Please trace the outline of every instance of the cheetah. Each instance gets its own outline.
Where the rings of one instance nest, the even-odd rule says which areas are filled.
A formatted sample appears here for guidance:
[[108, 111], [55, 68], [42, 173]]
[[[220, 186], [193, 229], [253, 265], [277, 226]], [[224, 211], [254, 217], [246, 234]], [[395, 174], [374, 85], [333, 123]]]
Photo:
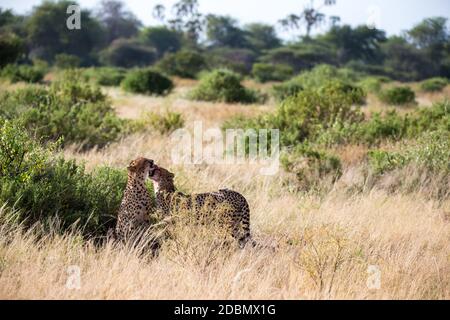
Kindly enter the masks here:
[[152, 174], [155, 169], [153, 160], [151, 160], [141, 157], [140, 157], [135, 160], [133, 160], [127, 168], [128, 172], [128, 177], [127, 184], [118, 214], [117, 223], [114, 231], [111, 229], [108, 233], [108, 235], [115, 239], [124, 241], [145, 231], [150, 225], [149, 214], [153, 207], [150, 195], [146, 187], [145, 182], [151, 173]]
[[[244, 248], [249, 241], [254, 244], [251, 240], [250, 227], [250, 212], [248, 203], [244, 196], [237, 192], [226, 189], [222, 189], [217, 192], [199, 194], [187, 195], [177, 191], [174, 182], [174, 174], [163, 168], [155, 165], [155, 169], [150, 174], [150, 178], [153, 183], [156, 196], [156, 202], [157, 208], [161, 211], [163, 215], [168, 215], [175, 210], [181, 203], [190, 210], [194, 209], [194, 212], [199, 213], [202, 208], [206, 205], [213, 209], [225, 204], [226, 208], [226, 214], [230, 221], [230, 225], [233, 238], [237, 240], [240, 248]], [[192, 204], [194, 201], [194, 207]]]

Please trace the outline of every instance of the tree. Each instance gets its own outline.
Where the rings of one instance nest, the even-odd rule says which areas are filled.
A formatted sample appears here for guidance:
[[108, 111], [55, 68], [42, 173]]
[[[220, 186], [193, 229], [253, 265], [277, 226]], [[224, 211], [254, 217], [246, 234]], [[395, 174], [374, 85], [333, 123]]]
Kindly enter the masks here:
[[69, 30], [66, 25], [66, 20], [68, 16], [66, 12], [68, 6], [74, 4], [72, 1], [63, 0], [58, 2], [44, 1], [41, 5], [34, 7], [30, 17], [27, 19], [26, 30], [27, 30], [31, 57], [52, 61], [55, 55], [62, 52], [80, 57], [86, 64], [91, 61], [91, 53], [103, 43], [103, 34], [101, 26], [98, 21], [93, 18], [90, 11], [84, 10], [81, 11], [82, 21], [82, 28], [79, 30]]
[[[323, 6], [330, 6], [335, 4], [337, 0], [324, 0], [323, 5], [318, 8], [314, 8], [314, 0], [311, 0], [309, 5], [303, 8], [303, 11], [299, 15], [295, 14], [290, 14], [285, 18], [280, 20], [279, 23], [286, 29], [291, 29], [296, 30], [300, 29], [303, 24], [306, 28], [306, 36], [309, 37], [313, 28], [317, 28], [318, 27], [325, 22], [326, 18], [325, 14], [320, 11]], [[339, 17], [334, 16], [330, 18], [332, 23], [336, 23], [338, 18]]]
[[443, 17], [435, 17], [426, 19], [417, 25], [407, 32], [408, 37], [416, 47], [423, 49], [437, 46], [441, 47], [445, 45], [450, 39], [450, 35], [449, 30], [447, 23], [448, 19]]
[[153, 16], [160, 21], [166, 23], [167, 26], [176, 31], [183, 33], [190, 44], [196, 45], [200, 36], [200, 34], [203, 30], [204, 20], [203, 15], [199, 11], [199, 7], [198, 0], [181, 0], [174, 4], [171, 11], [174, 12], [174, 16], [166, 19], [166, 8], [160, 4], [156, 5], [153, 10]]
[[387, 68], [391, 70], [391, 76], [399, 80], [409, 81], [414, 80], [419, 80], [431, 77], [438, 72], [429, 62], [425, 54], [413, 45], [407, 42], [403, 37], [395, 36], [388, 38], [387, 42], [382, 45], [382, 48], [386, 58], [384, 63]]
[[14, 34], [10, 33], [0, 33], [0, 68], [1, 68], [10, 63], [13, 63], [20, 58], [20, 57], [24, 52], [24, 43], [19, 37]]
[[180, 33], [163, 26], [161, 27], [149, 27], [142, 30], [138, 38], [145, 44], [154, 47], [157, 51], [159, 57], [162, 57], [165, 53], [170, 52], [174, 52], [178, 51], [181, 47], [181, 37]]
[[339, 63], [344, 64], [352, 60], [360, 60], [367, 63], [381, 63], [383, 58], [381, 53], [380, 44], [386, 41], [386, 36], [384, 31], [365, 26], [361, 26], [354, 28], [348, 25], [342, 26], [334, 26], [329, 32], [323, 36], [319, 37], [325, 41], [331, 43], [336, 47]]
[[272, 49], [280, 46], [282, 41], [278, 37], [275, 30], [274, 26], [258, 23], [254, 23], [246, 26], [244, 30], [246, 31], [246, 38], [249, 45], [252, 49], [258, 52], [265, 50]]
[[245, 31], [239, 28], [236, 20], [228, 16], [221, 16], [209, 14], [206, 18], [207, 24], [207, 28], [206, 32], [207, 38], [211, 45], [215, 47], [223, 47], [240, 48], [247, 47], [248, 44]]
[[135, 36], [142, 24], [135, 16], [133, 13], [127, 10], [121, 1], [113, 0], [103, 0], [100, 5], [97, 16], [106, 30], [106, 40], [108, 44], [119, 38], [129, 38]]
[[113, 41], [109, 47], [100, 53], [100, 60], [103, 64], [127, 68], [136, 67], [142, 67], [147, 66], [155, 62], [156, 58], [156, 54], [155, 49], [143, 45], [135, 40], [119, 38]]

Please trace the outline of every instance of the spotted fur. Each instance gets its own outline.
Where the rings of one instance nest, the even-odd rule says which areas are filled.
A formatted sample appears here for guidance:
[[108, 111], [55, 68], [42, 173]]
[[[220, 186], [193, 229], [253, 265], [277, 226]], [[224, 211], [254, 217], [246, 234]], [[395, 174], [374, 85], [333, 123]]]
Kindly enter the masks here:
[[233, 237], [239, 242], [239, 246], [243, 248], [251, 238], [250, 231], [250, 212], [248, 203], [244, 196], [237, 192], [227, 189], [223, 189], [216, 192], [188, 195], [178, 192], [174, 184], [174, 174], [165, 169], [155, 165], [155, 169], [150, 177], [153, 182], [156, 195], [156, 201], [157, 207], [163, 214], [168, 215], [172, 212], [178, 209], [180, 205], [189, 210], [193, 210], [198, 213], [206, 206], [212, 210], [216, 209], [220, 206], [221, 210], [227, 217], [230, 222], [230, 227]]
[[149, 226], [149, 214], [152, 208], [152, 204], [150, 195], [146, 187], [145, 182], [149, 175], [153, 174], [154, 166], [154, 161], [141, 157], [129, 163], [128, 169], [128, 177], [127, 184], [121, 204], [119, 209], [116, 227], [114, 233], [114, 237], [119, 240], [125, 240], [144, 232]]

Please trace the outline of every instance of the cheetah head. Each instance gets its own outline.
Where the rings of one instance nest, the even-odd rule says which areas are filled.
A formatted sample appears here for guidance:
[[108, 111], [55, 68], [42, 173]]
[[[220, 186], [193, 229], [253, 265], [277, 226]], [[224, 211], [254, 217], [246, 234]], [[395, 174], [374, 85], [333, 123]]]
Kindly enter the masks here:
[[154, 164], [154, 169], [150, 174], [150, 178], [153, 182], [156, 191], [157, 190], [174, 191], [175, 187], [174, 186], [174, 179], [175, 175], [166, 169], [158, 166]]
[[130, 174], [134, 176], [140, 176], [144, 179], [146, 179], [154, 174], [156, 167], [154, 164], [154, 161], [143, 157], [139, 157], [131, 162], [127, 168], [129, 173]]

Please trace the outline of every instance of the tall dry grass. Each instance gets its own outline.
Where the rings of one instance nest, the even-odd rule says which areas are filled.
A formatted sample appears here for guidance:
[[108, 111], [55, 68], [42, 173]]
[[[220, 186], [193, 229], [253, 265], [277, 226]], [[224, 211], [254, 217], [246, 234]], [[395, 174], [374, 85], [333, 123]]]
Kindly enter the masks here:
[[[141, 155], [151, 158], [176, 173], [176, 183], [181, 190], [188, 192], [203, 192], [225, 187], [233, 188], [246, 196], [250, 204], [252, 232], [259, 246], [239, 250], [221, 239], [220, 235], [201, 226], [182, 221], [170, 230], [171, 237], [165, 241], [157, 258], [140, 254], [139, 250], [111, 243], [100, 244], [82, 240], [76, 232], [60, 235], [56, 224], [52, 233], [43, 233], [38, 226], [30, 230], [24, 230], [3, 220], [8, 208], [0, 210], [0, 298], [7, 299], [286, 299], [450, 299], [450, 207], [448, 202], [430, 199], [419, 192], [406, 195], [391, 193], [373, 188], [354, 193], [340, 185], [345, 182], [350, 184], [360, 178], [353, 167], [359, 163], [365, 150], [358, 147], [341, 150], [344, 159], [349, 165], [342, 179], [325, 196], [299, 192], [289, 185], [289, 177], [284, 173], [270, 177], [260, 176], [257, 165], [244, 164], [231, 167], [218, 165], [172, 166], [170, 158], [171, 141], [168, 137], [150, 133], [131, 136], [104, 149], [80, 153], [75, 147], [64, 149], [64, 156], [85, 162], [88, 170], [100, 165], [124, 168], [131, 159]], [[216, 125], [238, 109], [253, 113], [257, 107], [246, 107], [185, 102], [172, 97], [162, 99], [128, 96], [116, 92], [114, 103], [123, 116], [136, 117], [142, 108], [156, 110], [165, 104], [172, 110], [181, 111], [191, 120], [203, 120], [208, 125]], [[69, 287], [73, 265], [80, 269], [80, 288]], [[374, 268], [380, 272], [380, 285], [378, 289], [369, 286]], [[133, 103], [141, 103], [143, 107], [136, 107]]]

